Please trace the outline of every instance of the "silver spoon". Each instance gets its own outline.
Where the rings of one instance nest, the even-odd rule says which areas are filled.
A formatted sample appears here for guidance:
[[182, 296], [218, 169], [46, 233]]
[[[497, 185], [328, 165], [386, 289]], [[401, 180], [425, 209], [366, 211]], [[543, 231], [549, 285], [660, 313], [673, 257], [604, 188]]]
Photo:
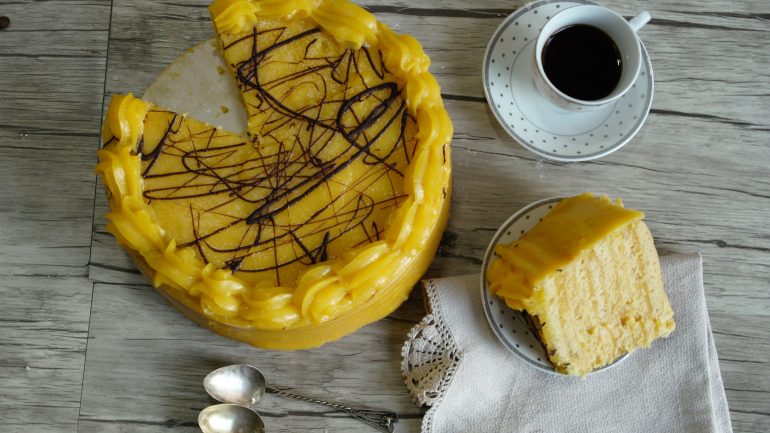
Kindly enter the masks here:
[[230, 365], [215, 370], [208, 374], [204, 380], [204, 387], [210, 396], [223, 403], [233, 403], [250, 408], [259, 403], [265, 392], [302, 401], [323, 405], [344, 412], [384, 433], [394, 433], [395, 424], [398, 420], [398, 416], [395, 412], [374, 410], [358, 409], [343, 405], [294, 394], [267, 386], [264, 375], [255, 367], [248, 365]]
[[199, 426], [204, 433], [265, 433], [265, 427], [262, 418], [254, 411], [249, 408], [234, 404], [219, 404], [207, 407], [200, 412], [198, 419]]

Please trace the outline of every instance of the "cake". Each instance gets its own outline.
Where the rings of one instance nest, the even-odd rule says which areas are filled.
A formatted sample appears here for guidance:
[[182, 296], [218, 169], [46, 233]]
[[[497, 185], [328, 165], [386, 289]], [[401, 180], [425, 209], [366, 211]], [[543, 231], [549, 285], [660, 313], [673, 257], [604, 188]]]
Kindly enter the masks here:
[[188, 316], [219, 333], [263, 348], [293, 350], [314, 347], [341, 337], [394, 311], [404, 300], [432, 261], [447, 220], [450, 192], [452, 126], [443, 105], [438, 84], [428, 70], [430, 61], [414, 37], [396, 34], [363, 9], [347, 1], [218, 0], [209, 7], [222, 54], [241, 92], [248, 117], [248, 135], [241, 136], [127, 94], [113, 96], [106, 115], [97, 171], [106, 187], [110, 207], [108, 228], [161, 293]]
[[650, 231], [642, 220], [644, 213], [624, 208], [620, 200], [613, 202], [606, 196], [599, 197], [587, 193], [561, 200], [536, 226], [508, 245], [496, 245], [495, 258], [487, 273], [489, 290], [504, 300], [510, 308], [527, 312], [550, 360], [558, 372], [583, 376], [638, 348], [649, 347], [653, 340], [669, 335], [675, 328], [672, 309], [664, 289], [659, 260]]

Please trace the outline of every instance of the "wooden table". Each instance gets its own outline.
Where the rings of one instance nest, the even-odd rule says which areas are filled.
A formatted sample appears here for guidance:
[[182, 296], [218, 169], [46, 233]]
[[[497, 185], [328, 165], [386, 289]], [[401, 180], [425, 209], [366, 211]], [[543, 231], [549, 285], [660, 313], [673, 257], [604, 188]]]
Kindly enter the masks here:
[[[390, 317], [318, 350], [285, 353], [264, 351], [221, 338], [183, 319], [147, 285], [104, 227], [105, 199], [93, 173], [104, 101], [113, 93], [132, 91], [141, 94], [158, 73], [188, 47], [213, 36], [204, 0], [0, 0], [0, 15], [10, 16], [11, 26], [0, 32], [0, 295], [0, 415], [4, 432], [195, 432], [197, 412], [209, 403], [200, 383], [207, 371], [224, 363], [247, 362], [262, 366], [272, 383], [309, 394], [397, 410], [401, 415], [400, 431], [418, 432], [422, 411], [411, 402], [399, 375], [399, 350], [407, 332], [424, 314], [419, 292]], [[420, 39], [429, 55], [455, 127], [453, 212], [450, 223], [430, 275], [441, 276], [478, 272], [481, 256], [494, 229], [519, 207], [540, 198], [592, 190], [622, 197], [630, 206], [644, 209], [661, 253], [699, 251], [703, 254], [707, 300], [735, 432], [770, 432], [770, 50], [770, 6], [766, 0], [711, 1], [608, 1], [603, 3], [628, 16], [646, 7], [655, 19], [641, 32], [655, 67], [656, 91], [652, 113], [640, 134], [626, 148], [595, 162], [564, 164], [542, 161], [513, 142], [495, 121], [484, 99], [481, 83], [481, 62], [488, 39], [500, 21], [522, 3], [505, 1], [423, 0], [410, 2], [389, 0], [365, 3], [379, 19]], [[311, 406], [268, 400], [263, 413], [272, 432], [363, 431], [358, 424]]]

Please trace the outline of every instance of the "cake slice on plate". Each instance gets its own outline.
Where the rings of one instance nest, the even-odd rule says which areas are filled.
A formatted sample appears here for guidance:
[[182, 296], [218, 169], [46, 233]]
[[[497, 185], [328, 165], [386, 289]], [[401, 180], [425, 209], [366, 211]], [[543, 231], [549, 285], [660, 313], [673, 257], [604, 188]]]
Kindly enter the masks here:
[[649, 230], [643, 221], [643, 212], [624, 208], [619, 200], [614, 203], [606, 196], [596, 197], [589, 193], [560, 201], [534, 228], [509, 245], [498, 245], [495, 250], [497, 258], [491, 265], [487, 274], [490, 290], [505, 301], [509, 307], [527, 312], [533, 320], [536, 329], [550, 359], [558, 372], [582, 376], [613, 361], [624, 354], [641, 347], [648, 347], [656, 338], [668, 336], [675, 328], [673, 312], [664, 289], [658, 256]]

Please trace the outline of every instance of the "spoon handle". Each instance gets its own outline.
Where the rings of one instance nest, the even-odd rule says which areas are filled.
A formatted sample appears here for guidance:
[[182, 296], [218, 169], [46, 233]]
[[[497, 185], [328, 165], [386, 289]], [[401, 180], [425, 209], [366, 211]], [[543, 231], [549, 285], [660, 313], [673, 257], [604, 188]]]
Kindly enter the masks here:
[[379, 431], [386, 433], [393, 433], [395, 428], [394, 424], [398, 421], [398, 414], [390, 411], [386, 411], [362, 409], [358, 409], [335, 403], [295, 394], [268, 386], [265, 390], [269, 393], [284, 397], [325, 406], [348, 413], [352, 417], [361, 421], [375, 428]]

